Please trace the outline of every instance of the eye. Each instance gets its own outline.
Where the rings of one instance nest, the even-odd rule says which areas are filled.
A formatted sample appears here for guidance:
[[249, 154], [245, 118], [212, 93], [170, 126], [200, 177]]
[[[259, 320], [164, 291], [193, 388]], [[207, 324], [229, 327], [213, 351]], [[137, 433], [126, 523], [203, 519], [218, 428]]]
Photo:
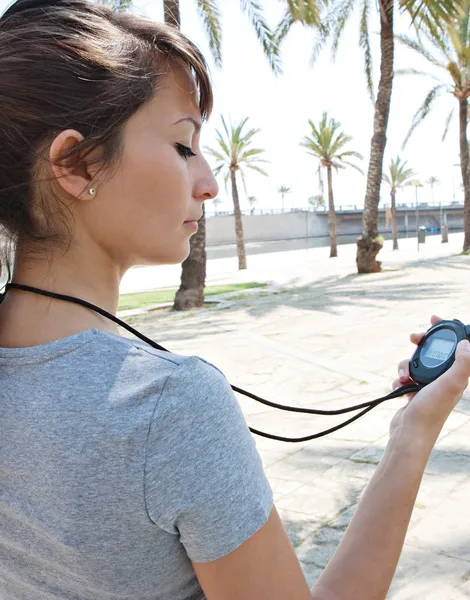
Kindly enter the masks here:
[[196, 154], [192, 152], [191, 148], [179, 143], [176, 143], [176, 148], [179, 154], [185, 159], [187, 159], [196, 156]]

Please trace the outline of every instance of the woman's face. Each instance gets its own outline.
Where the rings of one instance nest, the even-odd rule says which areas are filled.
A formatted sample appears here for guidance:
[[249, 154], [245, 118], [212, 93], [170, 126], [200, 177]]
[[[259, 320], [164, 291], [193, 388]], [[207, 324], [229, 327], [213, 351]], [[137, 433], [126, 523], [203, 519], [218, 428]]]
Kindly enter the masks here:
[[154, 98], [130, 119], [124, 130], [123, 152], [118, 169], [101, 183], [97, 180], [96, 195], [80, 205], [80, 217], [88, 235], [125, 268], [138, 264], [175, 264], [184, 261], [190, 251], [189, 239], [197, 230], [196, 221], [202, 216], [202, 203], [218, 194], [218, 185], [208, 164], [200, 152], [200, 112], [198, 107], [196, 90], [192, 79], [183, 69], [174, 69], [165, 77]]

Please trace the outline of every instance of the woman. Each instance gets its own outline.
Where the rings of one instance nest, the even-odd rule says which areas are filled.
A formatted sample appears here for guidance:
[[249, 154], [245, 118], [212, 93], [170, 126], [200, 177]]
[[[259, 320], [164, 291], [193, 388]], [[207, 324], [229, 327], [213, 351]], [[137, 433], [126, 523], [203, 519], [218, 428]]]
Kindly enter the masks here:
[[[425, 464], [445, 420], [463, 393], [470, 374], [470, 352], [461, 344], [454, 368], [418, 394], [393, 420], [388, 448], [336, 553], [311, 591], [273, 504], [272, 494], [251, 436], [227, 380], [216, 368], [199, 358], [161, 352], [144, 343], [120, 337], [113, 322], [84, 307], [12, 287], [0, 304], [0, 471], [0, 597], [4, 600], [197, 600], [301, 600], [384, 599], [393, 576]], [[199, 148], [200, 123], [211, 114], [212, 94], [205, 63], [198, 50], [175, 29], [78, 0], [18, 0], [0, 19], [0, 222], [15, 254], [13, 266], [4, 258], [4, 271], [16, 283], [80, 298], [116, 314], [121, 277], [132, 265], [178, 263], [185, 259], [205, 201], [217, 195], [217, 184]], [[403, 374], [394, 386], [408, 382], [408, 361], [402, 363]]]

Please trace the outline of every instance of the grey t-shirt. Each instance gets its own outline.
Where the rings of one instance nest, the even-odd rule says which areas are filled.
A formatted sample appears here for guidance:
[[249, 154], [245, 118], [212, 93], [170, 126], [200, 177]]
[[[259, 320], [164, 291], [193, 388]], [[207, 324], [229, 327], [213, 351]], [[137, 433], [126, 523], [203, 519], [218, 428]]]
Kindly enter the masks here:
[[200, 358], [163, 352], [141, 342], [92, 329], [48, 344], [20, 349], [0, 348], [0, 599], [7, 600], [201, 600], [204, 596], [190, 563], [212, 561], [233, 551], [265, 523], [272, 507], [272, 493], [251, 435], [237, 401], [226, 378], [216, 368]]

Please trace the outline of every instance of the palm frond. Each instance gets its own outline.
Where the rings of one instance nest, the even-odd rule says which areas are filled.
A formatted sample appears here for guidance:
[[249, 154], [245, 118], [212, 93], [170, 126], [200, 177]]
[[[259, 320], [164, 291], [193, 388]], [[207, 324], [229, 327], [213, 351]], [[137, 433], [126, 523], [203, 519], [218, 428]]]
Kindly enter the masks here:
[[428, 77], [433, 80], [442, 83], [442, 80], [441, 80], [432, 74], [427, 72], [418, 70], [413, 68], [407, 68], [405, 69], [398, 69], [395, 71], [395, 75], [402, 76], [410, 75], [415, 76], [424, 76]]
[[294, 22], [298, 22], [306, 26], [312, 27], [313, 26], [318, 26], [320, 22], [320, 8], [318, 0], [286, 0], [287, 6], [287, 10], [291, 16], [291, 17]]
[[460, 9], [464, 3], [454, 0], [400, 0], [400, 5], [401, 9], [409, 12], [413, 22], [418, 22], [418, 25], [423, 24], [428, 27], [432, 27], [437, 30], [442, 29], [447, 24], [459, 16]]
[[[356, 170], [363, 175], [364, 173], [362, 169], [358, 166], [353, 163], [351, 163], [347, 161], [342, 161], [343, 165], [349, 166], [350, 167]], [[343, 168], [345, 168], [344, 166]]]
[[244, 189], [246, 197], [248, 194], [247, 188], [246, 184], [245, 177], [244, 173], [242, 169], [240, 169], [240, 173]]
[[278, 75], [282, 73], [279, 48], [276, 43], [275, 36], [271, 31], [265, 19], [262, 7], [258, 0], [240, 0], [240, 5], [243, 12], [246, 12], [253, 26], [274, 74]]
[[245, 165], [247, 169], [248, 168], [251, 169], [265, 176], [268, 176], [268, 173], [260, 167], [257, 166], [249, 163]]
[[442, 91], [447, 87], [445, 84], [440, 84], [433, 87], [430, 91], [426, 96], [421, 106], [414, 115], [411, 127], [407, 134], [402, 146], [404, 149], [412, 134], [418, 125], [420, 125], [423, 121], [428, 115], [435, 101], [439, 96]]
[[[364, 158], [363, 155], [356, 151], [347, 151], [342, 153], [338, 156], [340, 160], [344, 160], [341, 158], [345, 156], [350, 157], [350, 156], [361, 160], [365, 159]], [[353, 139], [351, 138], [350, 138], [351, 140]]]
[[446, 64], [435, 57], [425, 48], [423, 46], [420, 42], [413, 39], [408, 36], [400, 34], [398, 34], [394, 37], [402, 44], [418, 53], [429, 62], [435, 66], [441, 68], [446, 69]]
[[227, 156], [224, 155], [217, 150], [207, 146], [205, 147], [204, 148], [204, 152], [222, 163], [228, 162], [227, 161]]
[[202, 19], [205, 31], [209, 41], [209, 46], [215, 63], [218, 67], [222, 67], [222, 57], [221, 46], [222, 38], [221, 15], [217, 0], [197, 0], [197, 9]]
[[282, 43], [287, 36], [291, 29], [294, 23], [294, 21], [288, 9], [286, 11], [283, 17], [276, 27], [274, 34], [274, 40], [277, 47], [280, 47]]
[[217, 176], [220, 172], [226, 165], [223, 163], [218, 165], [213, 169], [213, 172], [214, 176]]
[[[263, 149], [256, 148], [245, 151], [242, 156], [243, 160], [246, 160], [251, 158], [255, 156], [259, 156], [261, 154], [265, 152], [265, 150]], [[258, 160], [262, 162], [269, 162], [266, 160], [257, 158], [257, 160]]]
[[224, 175], [224, 186], [227, 193], [228, 193], [228, 184], [230, 180], [231, 182], [231, 174], [230, 169], [227, 169], [226, 173]]
[[331, 30], [327, 22], [324, 21], [318, 26], [316, 39], [312, 51], [309, 62], [309, 66], [312, 68], [316, 60], [326, 44], [329, 38]]
[[442, 141], [445, 141], [446, 138], [452, 121], [455, 113], [455, 109], [452, 109], [446, 119], [445, 125], [442, 137]]
[[372, 65], [372, 57], [370, 43], [370, 38], [368, 26], [370, 6], [370, 0], [363, 0], [363, 4], [360, 22], [360, 35], [359, 44], [364, 52], [364, 65], [368, 90], [372, 103], [374, 100], [373, 80]]
[[339, 45], [340, 40], [345, 27], [355, 6], [355, 0], [345, 0], [337, 9], [333, 4], [333, 9], [330, 18], [335, 20], [331, 31], [332, 43], [331, 51], [333, 60], [335, 60]]
[[[231, 158], [231, 151], [226, 139], [225, 140], [222, 134], [219, 130], [216, 130], [216, 138], [221, 150], [222, 150], [224, 157], [225, 155], [225, 160], [230, 160]], [[228, 138], [229, 140], [229, 135]]]

